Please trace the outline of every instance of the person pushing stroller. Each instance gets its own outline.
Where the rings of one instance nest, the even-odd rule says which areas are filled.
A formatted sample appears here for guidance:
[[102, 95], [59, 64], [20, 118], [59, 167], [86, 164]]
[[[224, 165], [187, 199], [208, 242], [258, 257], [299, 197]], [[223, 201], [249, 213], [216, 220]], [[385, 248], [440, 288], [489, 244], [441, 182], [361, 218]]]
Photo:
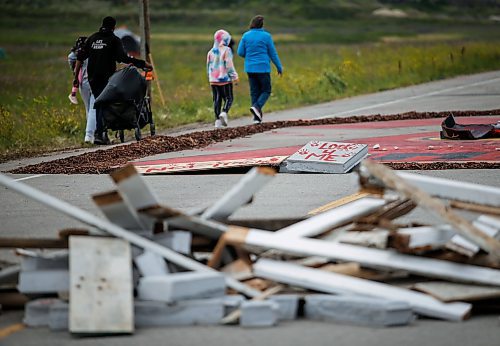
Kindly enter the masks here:
[[[127, 56], [124, 50], [120, 39], [114, 35], [114, 30], [116, 26], [116, 20], [112, 17], [107, 17], [103, 18], [101, 28], [87, 39], [82, 49], [78, 53], [75, 69], [75, 76], [79, 75], [83, 60], [88, 59], [87, 71], [89, 83], [92, 91], [93, 98], [97, 99], [107, 84], [110, 77], [116, 70], [116, 62], [129, 63], [141, 68], [152, 69], [152, 65], [145, 61]], [[103, 118], [103, 107], [96, 105], [96, 130], [94, 144], [109, 144], [110, 142], [104, 127]], [[76, 77], [72, 84], [77, 87], [80, 83]]]

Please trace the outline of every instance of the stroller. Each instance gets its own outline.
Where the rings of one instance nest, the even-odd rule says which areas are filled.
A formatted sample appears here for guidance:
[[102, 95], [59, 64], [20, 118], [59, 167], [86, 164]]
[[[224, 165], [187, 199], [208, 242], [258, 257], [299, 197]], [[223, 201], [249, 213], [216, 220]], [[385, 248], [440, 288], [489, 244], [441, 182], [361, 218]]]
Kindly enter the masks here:
[[146, 92], [147, 86], [145, 78], [140, 73], [137, 68], [131, 66], [127, 66], [112, 75], [103, 91], [95, 101], [95, 105], [103, 105], [103, 120], [105, 130], [117, 131], [116, 135], [123, 144], [125, 137], [124, 130], [134, 130], [137, 142], [141, 139], [141, 129], [149, 123], [151, 136], [155, 135], [155, 125], [153, 120], [149, 97]]

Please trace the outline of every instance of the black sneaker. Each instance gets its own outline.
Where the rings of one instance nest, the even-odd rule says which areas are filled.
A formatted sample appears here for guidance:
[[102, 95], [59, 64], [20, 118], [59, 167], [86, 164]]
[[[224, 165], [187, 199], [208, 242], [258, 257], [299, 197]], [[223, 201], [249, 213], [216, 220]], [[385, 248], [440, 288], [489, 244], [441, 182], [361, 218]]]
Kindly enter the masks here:
[[250, 107], [250, 111], [253, 115], [253, 120], [254, 124], [258, 124], [262, 122], [262, 116], [261, 112], [259, 108], [255, 106], [251, 106], [253, 107]]
[[96, 133], [95, 136], [94, 140], [94, 144], [99, 145], [107, 145], [111, 143], [108, 136], [107, 132], [103, 132], [105, 133]]

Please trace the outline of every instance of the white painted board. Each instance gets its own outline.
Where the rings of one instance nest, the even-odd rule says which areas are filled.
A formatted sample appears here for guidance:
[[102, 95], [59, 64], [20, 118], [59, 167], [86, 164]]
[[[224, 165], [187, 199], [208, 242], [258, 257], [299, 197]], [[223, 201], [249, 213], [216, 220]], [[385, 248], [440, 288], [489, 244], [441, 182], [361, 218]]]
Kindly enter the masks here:
[[103, 334], [132, 333], [134, 329], [133, 298], [131, 252], [129, 243], [125, 240], [105, 237], [72, 236], [69, 241], [70, 255], [70, 332], [82, 334]]
[[364, 144], [334, 142], [312, 141], [308, 143], [287, 159], [287, 170], [292, 171], [312, 172], [323, 173], [346, 173], [368, 155], [368, 146]]

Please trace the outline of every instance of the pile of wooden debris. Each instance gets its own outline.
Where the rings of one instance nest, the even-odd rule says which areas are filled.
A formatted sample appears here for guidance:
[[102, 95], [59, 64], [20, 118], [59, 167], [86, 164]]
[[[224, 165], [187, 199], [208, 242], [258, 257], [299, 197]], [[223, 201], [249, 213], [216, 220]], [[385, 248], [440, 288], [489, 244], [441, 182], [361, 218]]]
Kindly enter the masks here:
[[[229, 218], [237, 209], [251, 201], [254, 194], [275, 176], [272, 168], [254, 168], [212, 206], [197, 213], [187, 214], [163, 205], [133, 166], [129, 165], [111, 173], [117, 190], [93, 196], [94, 201], [107, 219], [102, 219], [5, 176], [0, 176], [1, 184], [93, 227], [89, 231], [66, 230], [56, 239], [0, 239], [0, 246], [16, 248], [22, 259], [21, 266], [0, 271], [0, 279], [19, 272], [18, 291], [31, 299], [25, 305], [25, 324], [32, 326], [44, 326], [77, 334], [133, 333], [135, 327], [190, 325], [239, 324], [246, 327], [270, 326], [298, 317], [371, 326], [409, 325], [419, 316], [456, 321], [468, 319], [474, 302], [500, 297], [500, 218], [500, 189], [395, 171], [365, 159], [358, 170], [360, 186], [359, 192], [318, 209], [306, 217], [287, 220], [236, 220]], [[441, 218], [442, 224], [403, 222], [404, 216], [417, 206]], [[459, 210], [468, 209], [466, 220]]]

